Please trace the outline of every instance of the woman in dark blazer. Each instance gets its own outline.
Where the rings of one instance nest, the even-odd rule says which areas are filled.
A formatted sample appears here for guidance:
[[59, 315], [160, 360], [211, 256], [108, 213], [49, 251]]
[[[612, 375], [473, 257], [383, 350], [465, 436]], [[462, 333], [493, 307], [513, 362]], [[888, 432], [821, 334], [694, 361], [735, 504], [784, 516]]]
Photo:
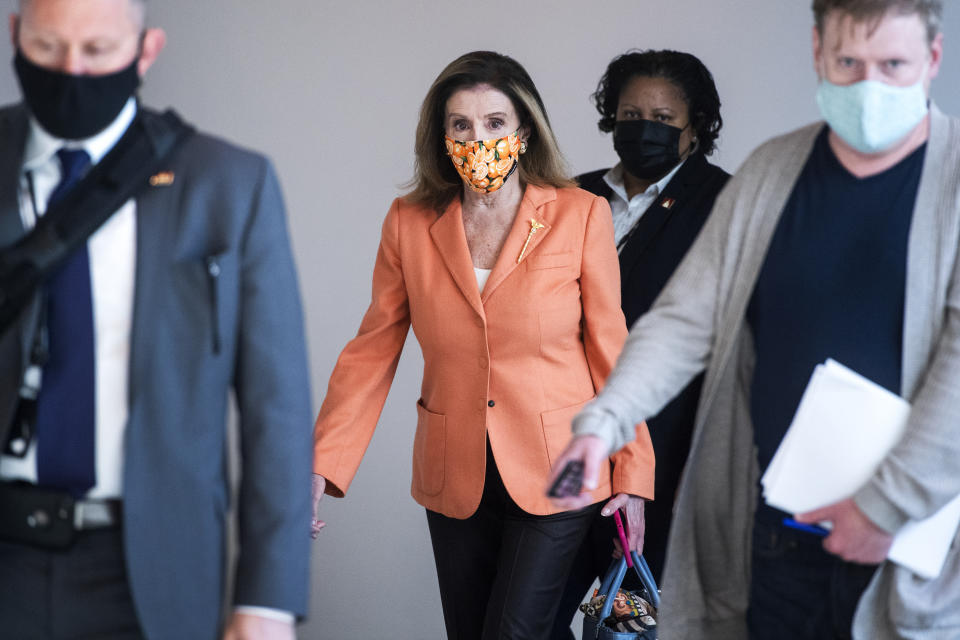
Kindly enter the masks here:
[[[613, 167], [586, 173], [576, 178], [582, 188], [607, 199], [611, 206], [621, 274], [621, 305], [629, 328], [650, 307], [696, 238], [730, 174], [705, 159], [713, 152], [722, 122], [719, 97], [710, 71], [692, 54], [666, 51], [632, 51], [615, 58], [607, 68], [593, 96], [600, 118], [598, 125], [602, 132], [613, 132], [613, 143], [621, 162]], [[643, 553], [657, 579], [661, 577], [675, 494], [687, 456], [702, 380], [700, 375], [648, 425], [656, 457], [655, 500], [647, 505]], [[604, 573], [610, 561], [611, 540], [617, 536], [606, 508], [597, 519], [572, 570], [555, 629], [554, 638], [568, 638], [570, 620], [594, 578]]]

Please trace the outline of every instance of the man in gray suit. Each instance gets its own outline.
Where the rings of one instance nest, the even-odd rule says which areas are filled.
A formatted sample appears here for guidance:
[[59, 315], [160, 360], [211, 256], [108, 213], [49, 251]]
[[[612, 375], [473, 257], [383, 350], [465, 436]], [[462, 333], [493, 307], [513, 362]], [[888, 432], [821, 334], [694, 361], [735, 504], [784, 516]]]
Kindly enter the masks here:
[[[72, 637], [202, 639], [293, 638], [295, 619], [307, 610], [309, 492], [312, 417], [300, 301], [278, 183], [266, 158], [195, 132], [158, 165], [152, 176], [54, 272], [0, 340], [0, 533], [0, 636], [20, 639]], [[74, 196], [135, 128], [151, 143], [164, 118], [138, 104], [135, 89], [164, 46], [164, 32], [145, 28], [145, 0], [22, 0], [10, 23], [24, 103], [0, 109], [0, 251], [7, 250], [32, 229], [49, 206]], [[230, 501], [226, 416], [230, 390], [235, 394], [239, 418], [238, 551], [234, 571], [227, 571], [227, 525]], [[49, 543], [62, 519], [67, 522], [66, 542]]]
[[[679, 493], [666, 564], [661, 615], [662, 634], [677, 638], [795, 638], [932, 639], [960, 637], [960, 535], [955, 541], [940, 576], [929, 580], [886, 560], [893, 534], [909, 522], [930, 516], [960, 494], [960, 125], [929, 102], [929, 89], [942, 61], [941, 0], [814, 0], [814, 65], [820, 80], [816, 96], [824, 121], [770, 141], [754, 152], [721, 194], [706, 227], [650, 313], [639, 319], [603, 392], [573, 421], [576, 437], [560, 461], [582, 459], [588, 488], [599, 462], [633, 436], [634, 423], [655, 413], [698, 372], [707, 370], [691, 450]], [[832, 532], [824, 538], [785, 526], [785, 514], [765, 505], [759, 495], [758, 478], [780, 444], [815, 364], [833, 357], [913, 404], [904, 439], [892, 449], [868, 482], [850, 498], [797, 518], [806, 523], [832, 522]], [[577, 507], [583, 500], [572, 497], [565, 506]]]

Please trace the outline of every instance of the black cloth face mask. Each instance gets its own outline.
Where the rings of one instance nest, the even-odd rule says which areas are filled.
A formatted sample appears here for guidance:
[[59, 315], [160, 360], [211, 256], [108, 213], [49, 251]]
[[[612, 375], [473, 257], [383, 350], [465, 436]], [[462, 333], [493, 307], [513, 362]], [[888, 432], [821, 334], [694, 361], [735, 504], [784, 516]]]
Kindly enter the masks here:
[[613, 136], [615, 149], [626, 171], [637, 178], [648, 180], [658, 179], [666, 174], [681, 161], [679, 150], [680, 135], [684, 129], [649, 120], [616, 121]]
[[75, 75], [49, 70], [30, 61], [17, 49], [14, 66], [27, 107], [42, 127], [53, 136], [68, 140], [78, 140], [88, 138], [102, 131], [111, 124], [140, 85], [140, 78], [137, 67], [139, 54], [128, 67], [114, 73], [103, 75]]

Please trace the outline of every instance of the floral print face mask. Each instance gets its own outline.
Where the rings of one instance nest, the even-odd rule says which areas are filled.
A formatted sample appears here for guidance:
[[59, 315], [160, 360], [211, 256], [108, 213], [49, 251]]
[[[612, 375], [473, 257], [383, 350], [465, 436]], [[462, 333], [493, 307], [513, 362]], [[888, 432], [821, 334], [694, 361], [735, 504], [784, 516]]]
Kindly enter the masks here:
[[445, 136], [447, 154], [451, 159], [457, 172], [468, 186], [473, 190], [480, 193], [491, 193], [502, 187], [506, 179], [516, 170], [521, 149], [519, 130], [503, 138], [479, 141], [458, 141], [448, 136]]

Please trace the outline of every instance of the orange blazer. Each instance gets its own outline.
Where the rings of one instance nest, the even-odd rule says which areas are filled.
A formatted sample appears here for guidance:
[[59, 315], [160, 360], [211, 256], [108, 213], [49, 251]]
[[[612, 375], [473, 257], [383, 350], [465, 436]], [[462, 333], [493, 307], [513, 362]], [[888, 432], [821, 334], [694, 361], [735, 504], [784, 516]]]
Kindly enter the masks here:
[[[610, 372], [627, 334], [619, 297], [619, 267], [608, 201], [580, 189], [527, 186], [515, 220], [481, 296], [466, 241], [459, 199], [449, 205], [443, 215], [397, 198], [386, 216], [374, 270], [372, 300], [356, 336], [343, 350], [332, 374], [314, 431], [314, 472], [327, 478], [327, 494], [343, 496], [356, 472], [382, 411], [410, 325], [423, 351], [424, 371], [413, 449], [412, 495], [423, 507], [454, 518], [468, 518], [478, 508], [484, 484], [487, 437], [504, 484], [516, 504], [531, 514], [546, 515], [559, 511], [544, 494], [551, 466], [571, 438], [571, 418], [594, 396]], [[596, 502], [620, 492], [653, 498], [654, 456], [645, 424], [639, 424], [636, 441], [616, 454], [593, 496]], [[544, 226], [531, 236], [531, 219]]]

